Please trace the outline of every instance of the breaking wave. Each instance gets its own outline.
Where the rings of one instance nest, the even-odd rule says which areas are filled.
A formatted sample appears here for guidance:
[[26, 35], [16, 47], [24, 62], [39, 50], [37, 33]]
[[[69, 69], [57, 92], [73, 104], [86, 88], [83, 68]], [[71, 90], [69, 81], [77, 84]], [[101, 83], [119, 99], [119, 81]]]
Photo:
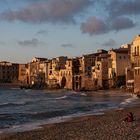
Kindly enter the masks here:
[[20, 105], [24, 105], [28, 103], [26, 102], [14, 102], [16, 103], [4, 102], [6, 103], [2, 103], [1, 102], [0, 107], [2, 107], [15, 106]]
[[124, 101], [119, 104], [121, 105], [127, 105], [138, 99], [138, 97], [137, 96], [133, 96], [130, 98], [128, 98], [124, 100]]

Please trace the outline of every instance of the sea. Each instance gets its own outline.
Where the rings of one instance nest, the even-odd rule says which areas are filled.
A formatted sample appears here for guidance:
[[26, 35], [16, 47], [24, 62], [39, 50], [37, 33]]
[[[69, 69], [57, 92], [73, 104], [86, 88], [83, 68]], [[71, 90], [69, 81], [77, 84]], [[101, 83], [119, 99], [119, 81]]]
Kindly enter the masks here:
[[90, 115], [100, 115], [105, 113], [106, 111], [114, 109], [122, 109], [137, 104], [140, 100], [137, 96], [133, 96], [129, 93], [125, 93], [119, 90], [110, 90], [102, 91], [104, 90], [89, 92], [79, 92], [63, 90], [41, 90], [21, 89], [0, 89], [0, 133], [5, 133], [20, 132], [25, 131], [32, 130], [36, 128], [41, 128], [41, 125], [61, 122], [69, 120], [75, 117]]

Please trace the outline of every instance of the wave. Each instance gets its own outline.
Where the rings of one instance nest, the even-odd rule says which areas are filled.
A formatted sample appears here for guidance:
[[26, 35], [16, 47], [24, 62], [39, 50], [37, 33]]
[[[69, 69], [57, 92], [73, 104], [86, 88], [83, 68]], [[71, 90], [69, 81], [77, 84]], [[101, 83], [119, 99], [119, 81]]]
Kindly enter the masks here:
[[80, 92], [80, 95], [82, 96], [86, 96], [88, 95], [82, 92]]
[[1, 102], [0, 107], [2, 107], [15, 106], [20, 105], [24, 105], [28, 103], [26, 102], [17, 102], [13, 103], [9, 102], [4, 102], [6, 103], [2, 103]]
[[67, 110], [56, 110], [56, 111], [42, 112], [34, 112], [26, 114], [24, 114], [27, 118], [36, 119], [41, 119], [52, 118], [58, 116], [68, 115], [70, 112]]
[[125, 105], [129, 104], [138, 99], [138, 97], [137, 96], [133, 96], [133, 97], [126, 99], [122, 102], [121, 101], [120, 105]]
[[65, 95], [60, 97], [54, 98], [54, 99], [58, 100], [65, 99], [68, 97]]

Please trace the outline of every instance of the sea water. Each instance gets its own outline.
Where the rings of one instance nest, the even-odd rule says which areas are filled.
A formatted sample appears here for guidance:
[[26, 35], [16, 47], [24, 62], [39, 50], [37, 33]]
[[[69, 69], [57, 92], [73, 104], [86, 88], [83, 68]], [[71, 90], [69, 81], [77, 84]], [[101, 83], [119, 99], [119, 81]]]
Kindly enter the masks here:
[[0, 89], [0, 133], [10, 132], [14, 132], [31, 130], [35, 128], [40, 127], [40, 125], [53, 123], [65, 121], [74, 117], [89, 115], [94, 115], [94, 114], [98, 115], [102, 114], [106, 111], [108, 110], [129, 107], [127, 106], [133, 105], [139, 102], [139, 100], [136, 96], [132, 96], [128, 93], [123, 93], [120, 91], [110, 91], [112, 90], [104, 91], [93, 91], [91, 95], [89, 92], [79, 92], [63, 90], [32, 90], [28, 89], [24, 90], [18, 89]]

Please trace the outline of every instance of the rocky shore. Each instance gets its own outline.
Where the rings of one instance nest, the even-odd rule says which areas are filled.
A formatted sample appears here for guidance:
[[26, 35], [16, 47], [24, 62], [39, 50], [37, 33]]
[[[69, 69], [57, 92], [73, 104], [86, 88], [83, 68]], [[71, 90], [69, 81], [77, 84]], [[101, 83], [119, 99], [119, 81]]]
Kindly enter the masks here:
[[[25, 132], [21, 132], [10, 134], [1, 134], [0, 136], [0, 140], [140, 140], [140, 105], [138, 105], [125, 109], [121, 109], [109, 111], [102, 115], [98, 115], [92, 116], [94, 115], [82, 117], [78, 117], [66, 122], [57, 123], [53, 124], [45, 125], [40, 129]], [[133, 112], [136, 119], [132, 122], [124, 122], [123, 120], [128, 112]]]

